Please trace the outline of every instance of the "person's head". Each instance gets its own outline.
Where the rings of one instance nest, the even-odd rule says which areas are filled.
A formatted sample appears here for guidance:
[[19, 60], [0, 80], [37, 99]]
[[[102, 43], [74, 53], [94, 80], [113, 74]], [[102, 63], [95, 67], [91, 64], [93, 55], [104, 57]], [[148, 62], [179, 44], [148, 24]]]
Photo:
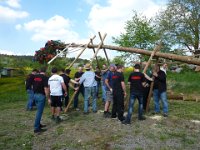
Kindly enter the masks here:
[[91, 66], [88, 62], [85, 66], [86, 71], [89, 71], [91, 68]]
[[96, 70], [96, 71], [100, 71], [100, 69], [97, 65]]
[[109, 68], [111, 72], [114, 72], [115, 71], [115, 67], [117, 67], [113, 64], [111, 64]]
[[66, 69], [65, 72], [68, 76], [69, 75], [71, 71], [70, 69]]
[[37, 69], [33, 69], [32, 71], [32, 75], [33, 73], [34, 75], [38, 73], [38, 70]]
[[168, 66], [167, 63], [165, 63], [161, 66], [165, 69], [167, 69]]
[[104, 64], [103, 66], [102, 64], [102, 70], [106, 70], [107, 68], [108, 67]]
[[140, 70], [141, 67], [140, 64], [135, 64], [134, 66], [135, 70]]
[[57, 72], [58, 71], [56, 67], [54, 67], [55, 68], [52, 68], [51, 72], [53, 73], [51, 74], [56, 74]]
[[41, 67], [39, 72], [42, 73], [46, 73], [46, 69], [47, 68], [43, 67], [42, 68]]
[[65, 69], [62, 68], [61, 71], [61, 73], [65, 73]]
[[78, 72], [83, 72], [83, 67], [79, 67], [78, 70]]
[[117, 67], [116, 67], [118, 72], [123, 72], [124, 68], [122, 65], [117, 65]]
[[153, 70], [153, 72], [159, 72], [160, 70], [160, 66], [157, 64], [155, 64]]

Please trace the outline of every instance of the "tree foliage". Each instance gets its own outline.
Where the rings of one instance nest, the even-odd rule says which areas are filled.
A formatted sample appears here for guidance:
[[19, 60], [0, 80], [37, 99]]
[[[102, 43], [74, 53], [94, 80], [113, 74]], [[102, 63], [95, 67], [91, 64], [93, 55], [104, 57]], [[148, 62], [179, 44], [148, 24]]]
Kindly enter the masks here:
[[190, 50], [195, 49], [199, 49], [200, 43], [199, 45], [200, 39], [199, 40], [200, 32], [200, 1], [198, 0], [170, 0], [167, 6], [166, 10], [161, 11], [157, 17], [156, 18], [156, 22], [158, 25], [159, 32], [161, 37], [166, 40], [172, 45], [177, 45], [182, 48], [186, 48]]

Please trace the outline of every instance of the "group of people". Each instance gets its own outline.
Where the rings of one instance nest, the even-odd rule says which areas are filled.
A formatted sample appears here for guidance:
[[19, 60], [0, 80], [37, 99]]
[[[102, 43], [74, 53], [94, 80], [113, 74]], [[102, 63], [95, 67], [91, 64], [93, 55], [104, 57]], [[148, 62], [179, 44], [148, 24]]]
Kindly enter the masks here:
[[[38, 73], [35, 68], [28, 77], [26, 81], [26, 87], [29, 97], [27, 106], [27, 110], [31, 110], [33, 107], [33, 101], [37, 107], [37, 110], [34, 127], [34, 132], [37, 133], [45, 131], [44, 126], [40, 123], [45, 104], [45, 100], [47, 97], [48, 102], [51, 106], [52, 118], [54, 120], [58, 123], [61, 121], [60, 117], [60, 113], [62, 109], [63, 103], [66, 108], [69, 102], [69, 87], [73, 88], [76, 92], [73, 106], [76, 111], [80, 110], [78, 106], [80, 92], [84, 98], [84, 105], [83, 114], [89, 114], [89, 107], [92, 106], [92, 112], [95, 113], [97, 112], [97, 99], [101, 97], [99, 97], [99, 92], [102, 88], [102, 102], [104, 105], [104, 112], [103, 116], [106, 118], [117, 118], [124, 124], [130, 124], [135, 101], [137, 98], [139, 103], [138, 108], [138, 120], [144, 120], [143, 111], [146, 107], [146, 101], [150, 86], [151, 82], [154, 81], [154, 85], [153, 94], [155, 109], [154, 110], [154, 114], [160, 113], [160, 109], [159, 100], [161, 99], [163, 103], [163, 116], [166, 117], [168, 116], [168, 105], [166, 93], [166, 72], [162, 71], [158, 65], [155, 66], [152, 72], [151, 76], [141, 72], [141, 68], [140, 64], [135, 64], [133, 72], [129, 75], [128, 80], [128, 86], [130, 86], [130, 96], [128, 110], [128, 114], [124, 117], [124, 99], [127, 95], [126, 90], [126, 86], [124, 76], [123, 74], [124, 68], [122, 65], [116, 65], [112, 64], [108, 67], [104, 64], [101, 71], [97, 66], [96, 71], [93, 71], [90, 64], [87, 64], [83, 67], [79, 67], [78, 71], [75, 73], [74, 80], [70, 78], [70, 69], [61, 70], [61, 74], [58, 74], [57, 68], [52, 68], [51, 72], [52, 74], [49, 79], [45, 74], [46, 70], [42, 67]], [[112, 109], [110, 113], [110, 106], [112, 103]], [[82, 70], [85, 69], [85, 72]]]

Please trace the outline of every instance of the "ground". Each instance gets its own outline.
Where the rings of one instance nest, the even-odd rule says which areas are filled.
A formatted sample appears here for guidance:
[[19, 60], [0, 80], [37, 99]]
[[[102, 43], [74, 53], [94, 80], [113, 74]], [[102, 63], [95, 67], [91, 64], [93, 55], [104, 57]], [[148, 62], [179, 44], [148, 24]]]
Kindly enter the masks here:
[[[153, 116], [150, 112], [145, 114], [147, 118], [145, 121], [138, 121], [136, 110], [133, 116], [131, 125], [124, 125], [119, 121], [117, 119], [103, 118], [103, 114], [100, 110], [98, 113], [90, 113], [89, 115], [85, 115], [80, 111], [71, 110], [66, 114], [62, 114], [63, 121], [59, 124], [57, 124], [50, 119], [50, 111], [49, 106], [46, 106], [43, 116], [42, 122], [47, 125], [47, 131], [39, 135], [33, 133], [33, 126], [35, 114], [36, 111], [26, 111], [24, 106], [25, 104], [23, 100], [18, 102], [11, 103], [8, 105], [1, 105], [0, 108], [0, 149], [36, 149], [34, 150], [43, 149], [67, 149], [72, 150], [93, 149], [101, 149], [110, 150], [114, 149], [125, 150], [123, 149], [150, 150], [166, 150], [170, 149], [185, 150], [191, 149], [196, 150], [200, 150], [200, 103], [196, 102], [170, 101], [170, 112], [169, 117], [165, 118], [160, 115]], [[99, 107], [102, 108], [101, 104], [99, 100]], [[135, 104], [135, 109], [137, 109], [137, 104]]]

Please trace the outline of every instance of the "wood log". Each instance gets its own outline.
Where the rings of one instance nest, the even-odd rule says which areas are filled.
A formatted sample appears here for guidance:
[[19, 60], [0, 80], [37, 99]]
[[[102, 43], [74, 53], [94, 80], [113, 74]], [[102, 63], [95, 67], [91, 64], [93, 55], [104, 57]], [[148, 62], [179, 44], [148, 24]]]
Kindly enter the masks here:
[[[184, 62], [188, 64], [192, 64], [199, 65], [200, 67], [200, 59], [187, 56], [182, 56], [174, 54], [158, 52], [154, 55], [157, 57], [173, 60]], [[136, 53], [150, 56], [152, 52], [153, 51], [146, 50], [135, 48], [122, 47], [116, 46], [106, 45], [102, 45], [101, 48], [103, 48], [107, 49], [120, 51], [125, 52]], [[97, 48], [99, 46], [97, 45], [88, 45], [88, 48], [93, 48], [93, 47]]]

